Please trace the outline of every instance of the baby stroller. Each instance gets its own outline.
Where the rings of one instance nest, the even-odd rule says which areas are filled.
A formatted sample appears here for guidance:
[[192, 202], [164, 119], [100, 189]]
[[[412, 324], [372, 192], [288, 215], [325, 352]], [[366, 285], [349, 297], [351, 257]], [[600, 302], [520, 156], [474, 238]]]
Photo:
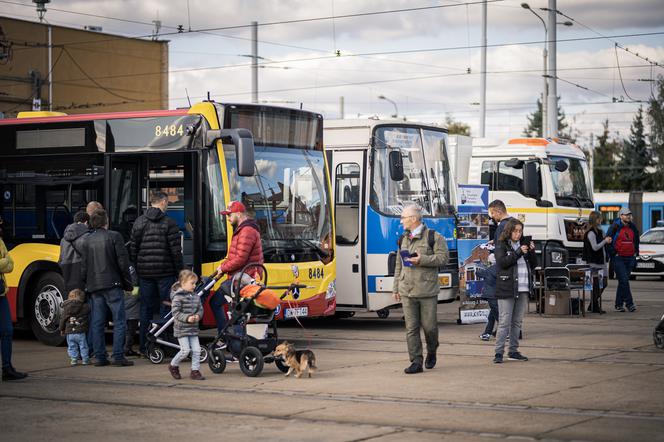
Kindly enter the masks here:
[[[268, 273], [264, 266], [260, 264], [248, 264], [239, 272], [235, 274], [231, 281], [231, 295], [232, 299], [230, 307], [231, 317], [219, 334], [208, 346], [208, 364], [211, 371], [217, 374], [223, 373], [227, 364], [227, 359], [233, 362], [239, 362], [241, 371], [247, 376], [255, 377], [261, 374], [265, 363], [274, 363], [280, 371], [286, 373], [288, 369], [283, 360], [272, 355], [278, 343], [278, 336], [275, 315], [275, 310], [261, 307], [256, 301], [262, 292], [266, 290], [284, 290], [279, 299], [283, 298], [295, 289], [307, 288], [307, 286], [294, 283], [287, 286], [267, 286]], [[241, 290], [252, 284], [254, 290], [249, 296], [241, 297]], [[248, 327], [257, 327], [259, 331], [259, 337], [248, 332]], [[263, 275], [258, 282], [251, 275]]]
[[664, 349], [664, 314], [653, 332], [654, 342], [657, 348]]
[[[160, 364], [164, 359], [166, 355], [173, 357], [180, 349], [178, 341], [173, 335], [172, 326], [175, 320], [169, 311], [167, 316], [159, 321], [153, 321], [150, 326], [146, 336], [148, 341], [146, 348], [148, 357], [151, 362], [155, 364]], [[211, 277], [202, 278], [195, 289], [195, 294], [200, 297], [204, 297], [208, 295], [210, 290], [215, 285], [222, 275], [215, 272]], [[208, 350], [205, 346], [201, 346], [200, 360], [202, 364], [208, 360]]]

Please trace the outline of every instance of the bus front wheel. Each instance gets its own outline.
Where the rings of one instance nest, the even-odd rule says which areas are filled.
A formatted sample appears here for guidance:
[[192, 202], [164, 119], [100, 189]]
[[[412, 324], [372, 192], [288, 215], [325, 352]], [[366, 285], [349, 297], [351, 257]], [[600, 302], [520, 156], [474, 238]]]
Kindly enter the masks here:
[[41, 342], [47, 345], [56, 346], [62, 345], [65, 341], [65, 337], [61, 336], [59, 330], [59, 323], [62, 313], [62, 304], [65, 300], [64, 281], [61, 275], [55, 272], [47, 272], [42, 274], [33, 286], [31, 301], [28, 306], [30, 310], [30, 323], [32, 331], [37, 339]]

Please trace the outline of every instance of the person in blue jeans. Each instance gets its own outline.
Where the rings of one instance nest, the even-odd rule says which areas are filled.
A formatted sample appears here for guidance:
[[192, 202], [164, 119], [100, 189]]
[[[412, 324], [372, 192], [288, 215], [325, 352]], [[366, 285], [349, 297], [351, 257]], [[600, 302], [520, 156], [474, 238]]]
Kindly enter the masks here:
[[630, 209], [624, 207], [618, 213], [619, 217], [609, 228], [606, 235], [612, 238], [612, 242], [609, 246], [609, 250], [613, 257], [613, 266], [618, 282], [615, 303], [615, 310], [621, 312], [625, 312], [625, 307], [631, 312], [637, 311], [633, 299], [629, 282], [631, 272], [636, 265], [636, 257], [639, 253], [639, 234], [638, 230], [632, 221], [632, 213]]
[[496, 272], [495, 255], [490, 253], [489, 258], [489, 266], [485, 266], [481, 264], [476, 265], [476, 274], [484, 280], [481, 298], [488, 302], [490, 309], [487, 323], [484, 332], [480, 335], [480, 339], [484, 341], [489, 341], [491, 336], [494, 335], [494, 327], [499, 318], [498, 302], [495, 295], [496, 285]]
[[164, 318], [170, 311], [170, 300], [171, 286], [175, 283], [178, 273], [184, 268], [179, 226], [175, 221], [166, 215], [168, 204], [168, 195], [160, 191], [155, 191], [150, 198], [151, 207], [142, 215], [137, 218], [132, 227], [130, 238], [130, 253], [131, 261], [135, 266], [139, 279], [140, 306], [139, 353], [146, 354], [148, 326], [153, 319], [155, 306], [158, 302], [160, 317]]
[[63, 304], [63, 313], [60, 319], [59, 327], [61, 334], [66, 336], [68, 347], [68, 354], [70, 358], [70, 363], [73, 367], [78, 364], [78, 358], [80, 357], [82, 361], [82, 365], [88, 365], [90, 362], [90, 357], [89, 348], [86, 335], [89, 328], [91, 307], [86, 301], [86, 296], [85, 292], [79, 289], [74, 289], [68, 293], [68, 298]]
[[128, 254], [122, 237], [120, 233], [108, 230], [108, 216], [104, 210], [96, 210], [91, 217], [90, 222], [91, 232], [88, 236], [82, 249], [81, 272], [87, 292], [91, 298], [92, 316], [91, 321], [93, 346], [96, 359], [95, 366], [106, 366], [110, 364], [106, 350], [105, 341], [105, 328], [107, 321], [107, 311], [111, 312], [113, 324], [113, 366], [130, 366], [134, 363], [126, 359], [124, 355], [124, 349], [126, 330], [126, 320], [124, 300], [124, 291], [131, 291], [133, 287], [130, 274]]

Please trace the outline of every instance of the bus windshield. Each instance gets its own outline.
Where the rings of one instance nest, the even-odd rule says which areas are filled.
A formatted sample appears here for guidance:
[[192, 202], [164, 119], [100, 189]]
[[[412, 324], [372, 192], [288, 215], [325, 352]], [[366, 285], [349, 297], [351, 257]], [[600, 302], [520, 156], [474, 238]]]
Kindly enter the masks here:
[[565, 157], [549, 157], [552, 162], [562, 161], [567, 164], [567, 168], [561, 172], [552, 167], [551, 174], [557, 204], [562, 206], [585, 207], [594, 207], [592, 199], [592, 189], [589, 171], [586, 161], [580, 159]]
[[287, 109], [263, 108], [247, 108], [238, 105], [229, 107], [225, 118], [227, 127], [242, 127], [252, 131], [255, 145], [255, 175], [251, 177], [239, 177], [236, 170], [235, 147], [229, 144], [223, 147], [228, 170], [230, 199], [243, 202], [260, 227], [266, 262], [300, 262], [320, 259], [325, 262], [331, 255], [332, 226], [328, 183], [325, 173], [325, 161], [322, 143], [322, 119], [316, 114]]
[[[420, 206], [426, 216], [444, 216], [453, 214], [453, 202], [451, 202], [449, 165], [445, 150], [447, 135], [444, 131], [440, 131], [415, 127], [399, 126], [389, 127], [383, 126], [377, 128], [374, 136], [373, 173], [371, 199], [371, 205], [378, 211], [387, 215], [399, 215], [407, 203], [415, 202]], [[397, 149], [401, 152], [405, 179], [399, 181], [392, 180], [389, 174], [388, 160], [389, 152]]]

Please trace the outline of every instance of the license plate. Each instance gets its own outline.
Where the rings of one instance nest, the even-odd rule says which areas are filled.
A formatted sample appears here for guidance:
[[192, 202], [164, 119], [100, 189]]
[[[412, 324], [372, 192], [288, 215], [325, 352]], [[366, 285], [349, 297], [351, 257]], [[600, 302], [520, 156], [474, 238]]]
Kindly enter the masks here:
[[308, 316], [308, 307], [299, 307], [297, 308], [289, 308], [285, 309], [284, 316], [285, 318], [289, 318], [304, 317]]
[[655, 267], [655, 263], [653, 262], [637, 262], [637, 268], [654, 269]]

